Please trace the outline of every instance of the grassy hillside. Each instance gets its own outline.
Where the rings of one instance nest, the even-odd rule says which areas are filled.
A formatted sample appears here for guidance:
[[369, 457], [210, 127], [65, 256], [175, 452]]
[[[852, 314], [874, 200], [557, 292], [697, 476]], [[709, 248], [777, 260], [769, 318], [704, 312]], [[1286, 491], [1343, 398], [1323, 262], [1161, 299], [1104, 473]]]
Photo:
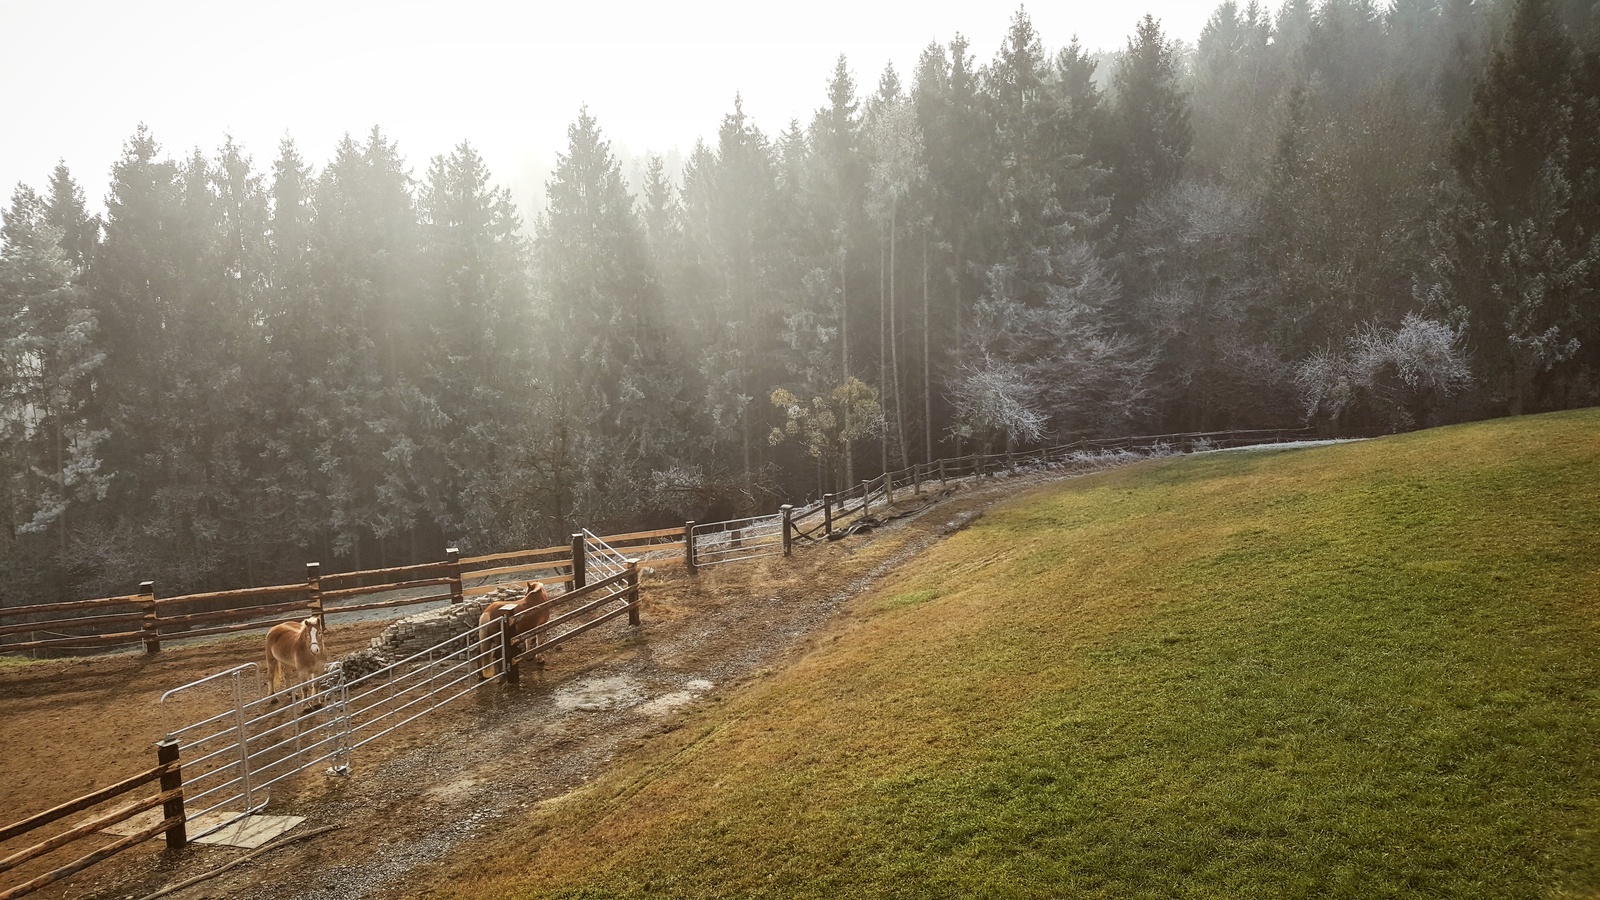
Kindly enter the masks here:
[[541, 810], [497, 848], [430, 890], [446, 897], [1007, 897], [1600, 896], [1600, 411], [1495, 422], [1320, 449], [1216, 454], [1150, 463], [1050, 487], [1013, 501], [948, 540], [856, 608], [825, 645], [798, 665], [693, 718], [613, 776]]

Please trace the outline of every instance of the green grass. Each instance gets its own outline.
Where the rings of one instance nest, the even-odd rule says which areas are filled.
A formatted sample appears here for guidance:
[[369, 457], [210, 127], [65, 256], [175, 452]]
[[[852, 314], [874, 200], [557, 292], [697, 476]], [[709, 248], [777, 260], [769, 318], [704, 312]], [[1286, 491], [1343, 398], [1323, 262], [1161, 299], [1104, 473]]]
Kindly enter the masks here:
[[608, 778], [538, 813], [496, 850], [432, 890], [460, 897], [726, 896], [731, 897], [1600, 897], [1600, 426], [1600, 411], [1581, 412], [1444, 429], [1364, 443], [1284, 452], [1224, 453], [1145, 464], [1051, 487], [994, 510], [860, 602], [836, 639], [785, 672], [706, 711]]

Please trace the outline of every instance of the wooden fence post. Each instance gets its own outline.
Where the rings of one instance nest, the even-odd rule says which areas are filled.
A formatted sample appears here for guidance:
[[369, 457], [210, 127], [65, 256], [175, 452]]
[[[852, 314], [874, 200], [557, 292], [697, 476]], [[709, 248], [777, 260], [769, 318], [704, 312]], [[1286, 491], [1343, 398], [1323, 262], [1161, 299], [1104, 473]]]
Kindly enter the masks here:
[[920, 464], [913, 464], [912, 470], [914, 495], [920, 495], [921, 491], [920, 483], [921, 479]]
[[693, 530], [696, 523], [692, 519], [684, 523], [685, 556], [687, 569], [690, 574], [697, 574], [697, 562], [695, 557], [694, 538]]
[[581, 532], [572, 534], [572, 591], [586, 586], [586, 550], [584, 538], [584, 534]]
[[863, 503], [862, 512], [864, 516], [870, 507], [870, 493], [869, 482], [865, 480], [860, 483], [863, 491]]
[[892, 506], [894, 502], [893, 487], [893, 473], [885, 472], [883, 476], [886, 496], [886, 505]]
[[824, 515], [825, 534], [830, 540], [833, 536], [832, 517], [832, 506], [834, 495], [829, 493], [823, 495], [824, 507], [823, 505]]
[[307, 589], [310, 607], [318, 618], [319, 627], [326, 631], [325, 615], [320, 588], [320, 562], [308, 562], [306, 566]]
[[463, 588], [459, 548], [451, 547], [446, 550], [449, 573], [451, 593], [451, 604], [457, 604], [463, 602]]
[[500, 623], [500, 646], [501, 664], [506, 684], [517, 687], [520, 683], [519, 665], [516, 660], [516, 649], [511, 624], [512, 606], [504, 606], [497, 618]]
[[947, 485], [946, 462], [942, 457], [939, 461], [939, 477], [941, 490], [945, 489]]
[[638, 606], [639, 602], [639, 566], [637, 560], [629, 560], [628, 565], [629, 603], [630, 607], [628, 619], [631, 626], [638, 626], [642, 623]]
[[139, 587], [140, 601], [144, 616], [141, 622], [141, 628], [145, 652], [150, 655], [160, 651], [160, 631], [155, 602], [153, 581], [141, 582]]
[[792, 555], [792, 537], [791, 533], [792, 523], [792, 512], [793, 508], [791, 504], [785, 504], [780, 507], [780, 513], [782, 533], [783, 556], [788, 557]]
[[[171, 766], [168, 770], [162, 773], [159, 781], [160, 789], [164, 793], [182, 788], [179, 743], [175, 738], [167, 738], [157, 743], [158, 764]], [[182, 849], [187, 843], [186, 826], [186, 816], [182, 794], [164, 802], [163, 818], [179, 820], [166, 833], [166, 847], [172, 850]]]

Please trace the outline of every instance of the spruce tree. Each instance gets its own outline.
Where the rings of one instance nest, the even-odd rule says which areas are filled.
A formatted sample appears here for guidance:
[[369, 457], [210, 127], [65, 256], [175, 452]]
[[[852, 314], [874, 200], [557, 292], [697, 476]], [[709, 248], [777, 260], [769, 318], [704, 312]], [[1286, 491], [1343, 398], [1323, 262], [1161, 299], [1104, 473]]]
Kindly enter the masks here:
[[1192, 144], [1188, 96], [1181, 86], [1179, 61], [1175, 45], [1166, 39], [1157, 21], [1148, 14], [1140, 22], [1113, 74], [1112, 141], [1111, 165], [1114, 171], [1113, 222], [1125, 223], [1146, 200], [1177, 183]]
[[659, 285], [650, 266], [645, 239], [617, 161], [594, 119], [585, 108], [568, 130], [568, 145], [547, 185], [548, 211], [537, 225], [534, 249], [542, 277], [540, 287], [551, 330], [543, 340], [552, 348], [551, 378], [558, 407], [550, 411], [564, 422], [590, 423], [576, 443], [564, 445], [565, 469], [578, 468], [588, 491], [576, 500], [576, 509], [548, 511], [579, 515], [578, 521], [598, 524], [635, 514], [653, 471], [664, 469], [682, 453], [688, 414], [684, 360], [663, 312]]
[[1495, 397], [1513, 414], [1581, 400], [1595, 391], [1580, 378], [1582, 336], [1594, 314], [1596, 283], [1590, 273], [1600, 267], [1599, 215], [1595, 211], [1594, 176], [1574, 166], [1573, 150], [1593, 128], [1593, 121], [1578, 122], [1577, 114], [1589, 100], [1579, 85], [1576, 49], [1548, 0], [1517, 0], [1509, 27], [1474, 93], [1473, 105], [1459, 132], [1450, 156], [1463, 190], [1459, 202], [1445, 215], [1445, 242], [1430, 300], [1465, 317], [1476, 370], [1493, 379]]
[[70, 567], [69, 540], [78, 509], [104, 498], [110, 474], [103, 466], [103, 445], [110, 435], [93, 420], [94, 387], [104, 356], [96, 345], [97, 325], [63, 231], [52, 223], [53, 210], [29, 188], [18, 186], [0, 229], [0, 472], [0, 495], [8, 527], [2, 539], [7, 560], [29, 558], [21, 544], [44, 539], [35, 549], [50, 562], [35, 573], [17, 571], [18, 585], [59, 597], [65, 591]]

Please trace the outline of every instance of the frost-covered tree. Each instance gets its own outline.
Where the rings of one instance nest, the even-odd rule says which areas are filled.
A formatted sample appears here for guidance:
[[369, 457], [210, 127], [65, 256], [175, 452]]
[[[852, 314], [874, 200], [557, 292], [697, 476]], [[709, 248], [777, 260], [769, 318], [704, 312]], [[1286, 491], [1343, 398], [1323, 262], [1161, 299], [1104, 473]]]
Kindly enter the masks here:
[[1043, 385], [1031, 380], [1023, 366], [985, 354], [962, 366], [950, 381], [956, 414], [953, 431], [963, 439], [976, 442], [983, 453], [989, 453], [998, 444], [1008, 449], [1017, 445], [1036, 442], [1045, 434], [1048, 418], [1039, 408]]
[[[966, 358], [984, 362], [961, 369], [957, 377], [970, 385], [952, 385], [953, 392], [970, 398], [956, 404], [966, 410], [1025, 410], [1045, 416], [1045, 431], [1056, 434], [1108, 433], [1127, 426], [1148, 414], [1153, 358], [1130, 337], [1115, 329], [1113, 311], [1121, 297], [1120, 285], [1089, 245], [1080, 241], [1065, 248], [1054, 262], [1061, 275], [1044, 286], [1046, 297], [1041, 305], [1026, 305], [1009, 292], [1012, 274], [1000, 266], [990, 270], [990, 287], [976, 308]], [[971, 397], [1007, 398], [1005, 403], [973, 404]], [[976, 384], [984, 389], [975, 394], [970, 384], [975, 375], [986, 376]]]
[[50, 533], [61, 555], [56, 565], [67, 565], [69, 511], [75, 504], [104, 498], [109, 473], [102, 471], [102, 444], [110, 435], [90, 421], [94, 379], [105, 357], [97, 345], [97, 322], [78, 283], [80, 270], [63, 244], [64, 232], [50, 224], [46, 203], [29, 188], [18, 186], [0, 229], [0, 388], [0, 462], [9, 540], [21, 535]]
[[1445, 323], [1410, 314], [1396, 330], [1369, 325], [1349, 339], [1342, 351], [1323, 350], [1311, 355], [1296, 367], [1295, 378], [1307, 419], [1330, 423], [1337, 431], [1348, 427], [1399, 430], [1429, 425], [1448, 399], [1470, 386], [1471, 375], [1459, 332]]
[[1462, 189], [1441, 217], [1438, 256], [1423, 296], [1437, 311], [1464, 320], [1478, 371], [1488, 380], [1495, 401], [1513, 414], [1600, 397], [1596, 372], [1583, 372], [1580, 351], [1600, 307], [1600, 182], [1587, 159], [1573, 156], [1574, 147], [1592, 143], [1593, 120], [1579, 113], [1594, 111], [1596, 85], [1583, 79], [1580, 58], [1549, 0], [1517, 0], [1508, 29], [1480, 82], [1452, 150], [1452, 161]]

